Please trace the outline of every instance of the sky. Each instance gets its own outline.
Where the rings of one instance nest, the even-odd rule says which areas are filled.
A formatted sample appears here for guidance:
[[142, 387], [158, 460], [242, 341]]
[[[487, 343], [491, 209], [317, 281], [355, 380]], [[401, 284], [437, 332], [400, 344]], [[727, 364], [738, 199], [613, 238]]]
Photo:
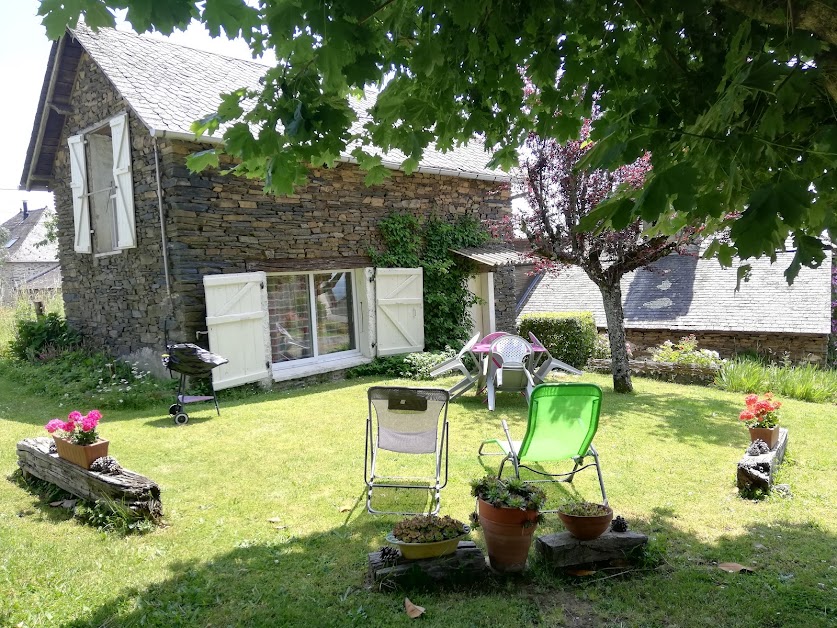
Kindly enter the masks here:
[[[0, 153], [0, 224], [22, 209], [22, 201], [27, 200], [30, 210], [53, 205], [51, 193], [18, 191], [41, 89], [43, 84], [51, 45], [37, 15], [38, 0], [9, 0], [4, 2], [3, 18], [0, 22], [0, 94], [0, 120], [4, 121], [6, 145]], [[252, 58], [248, 48], [242, 40], [212, 39], [199, 24], [194, 23], [184, 32], [175, 33], [170, 39], [180, 44], [246, 59]], [[130, 27], [122, 23], [117, 27], [126, 29]]]

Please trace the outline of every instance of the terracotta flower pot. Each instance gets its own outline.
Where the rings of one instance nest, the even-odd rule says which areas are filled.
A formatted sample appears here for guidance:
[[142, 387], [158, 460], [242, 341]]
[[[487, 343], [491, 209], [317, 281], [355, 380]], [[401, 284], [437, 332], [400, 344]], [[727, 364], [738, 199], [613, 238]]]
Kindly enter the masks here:
[[495, 570], [503, 572], [519, 572], [525, 568], [534, 533], [537, 526], [538, 511], [507, 508], [497, 508], [479, 498], [478, 503], [479, 521], [484, 533], [490, 564]]
[[778, 443], [779, 435], [779, 426], [771, 428], [755, 427], [748, 427], [751, 440], [751, 442], [759, 439], [767, 443], [771, 450], [775, 448]]
[[90, 445], [79, 445], [65, 439], [54, 436], [57, 453], [59, 457], [88, 470], [93, 461], [108, 454], [109, 441], [101, 439]]
[[613, 516], [612, 508], [606, 507], [608, 511], [607, 514], [595, 516], [583, 516], [566, 514], [560, 511], [558, 513], [560, 519], [570, 534], [577, 539], [586, 541], [595, 539], [602, 535], [608, 528]]

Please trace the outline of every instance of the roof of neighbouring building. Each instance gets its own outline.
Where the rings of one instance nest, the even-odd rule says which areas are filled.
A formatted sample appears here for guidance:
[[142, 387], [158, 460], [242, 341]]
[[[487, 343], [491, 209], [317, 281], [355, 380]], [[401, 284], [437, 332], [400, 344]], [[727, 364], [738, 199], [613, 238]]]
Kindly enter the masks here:
[[42, 272], [27, 279], [25, 284], [27, 289], [34, 290], [55, 289], [61, 287], [62, 282], [62, 278], [60, 269], [60, 265], [56, 264], [55, 266], [48, 270]]
[[[686, 332], [697, 331], [768, 332], [829, 334], [831, 326], [830, 288], [831, 256], [817, 269], [803, 268], [792, 285], [788, 285], [783, 273], [793, 258], [793, 252], [781, 252], [773, 264], [767, 259], [748, 260], [752, 267], [751, 278], [736, 291], [737, 263], [731, 268], [722, 268], [716, 259], [705, 259], [692, 255], [672, 255], [623, 277], [621, 285], [626, 329], [668, 329]], [[601, 295], [597, 287], [579, 267], [569, 267], [556, 274], [544, 274], [523, 305], [519, 314], [549, 311], [592, 311], [598, 327], [607, 327]]]
[[42, 246], [36, 245], [46, 239], [47, 232], [45, 222], [47, 212], [45, 208], [28, 211], [25, 216], [23, 210], [1, 225], [0, 227], [8, 232], [9, 236], [6, 240], [0, 243], [5, 261], [10, 262], [58, 262], [56, 242], [48, 242]]
[[[105, 28], [95, 32], [80, 22], [69, 34], [53, 45], [23, 175], [22, 186], [30, 188], [35, 181], [47, 179], [43, 168], [51, 165], [63, 121], [80, 55], [78, 43], [97, 64], [140, 119], [155, 134], [192, 135], [191, 126], [193, 122], [214, 112], [220, 103], [220, 95], [243, 87], [258, 89], [260, 79], [270, 67], [262, 63], [238, 59], [178, 45], [166, 40]], [[508, 182], [509, 174], [484, 167], [491, 157], [479, 139], [447, 152], [438, 151], [432, 143], [425, 151], [419, 167], [420, 172]], [[375, 92], [368, 90], [362, 100], [350, 101], [359, 118], [352, 129], [357, 132], [369, 118], [368, 110], [374, 104]], [[397, 169], [407, 156], [397, 150], [381, 154], [385, 166]], [[49, 93], [48, 84], [53, 73], [57, 78], [49, 106], [45, 106]], [[353, 161], [349, 154], [341, 156], [343, 161]], [[210, 142], [218, 142], [221, 138], [202, 138]]]
[[532, 264], [533, 262], [530, 258], [523, 254], [506, 245], [498, 244], [488, 244], [478, 247], [467, 247], [456, 249], [452, 249], [452, 252], [487, 267], [496, 268], [509, 265], [521, 265]]

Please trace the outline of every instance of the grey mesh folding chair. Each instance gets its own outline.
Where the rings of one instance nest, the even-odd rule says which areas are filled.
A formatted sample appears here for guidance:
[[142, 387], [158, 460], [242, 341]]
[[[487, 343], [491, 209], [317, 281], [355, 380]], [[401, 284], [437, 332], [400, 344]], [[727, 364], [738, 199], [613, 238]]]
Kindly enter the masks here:
[[582, 375], [583, 372], [560, 360], [553, 358], [546, 347], [538, 339], [531, 331], [529, 335], [532, 344], [543, 348], [543, 351], [539, 352], [543, 356], [540, 362], [533, 371], [533, 378], [536, 384], [540, 384], [544, 382], [547, 375], [554, 370], [562, 370], [574, 375]]
[[[431, 377], [436, 377], [444, 373], [454, 370], [459, 370], [463, 375], [463, 379], [447, 390], [449, 391], [451, 400], [455, 399], [475, 385], [476, 385], [479, 375], [479, 361], [471, 352], [471, 350], [479, 338], [479, 332], [476, 333], [462, 348], [457, 355], [434, 368], [429, 373]], [[463, 361], [463, 357], [469, 353], [476, 363], [476, 370], [474, 373], [466, 367]]]
[[[507, 461], [512, 461], [516, 478], [520, 478], [520, 469], [524, 468], [534, 473], [549, 478], [541, 480], [525, 480], [530, 483], [547, 482], [572, 482], [575, 474], [590, 467], [596, 467], [603, 503], [608, 504], [597, 452], [592, 442], [597, 430], [603, 392], [597, 385], [585, 383], [549, 383], [536, 386], [530, 399], [527, 428], [522, 441], [513, 441], [506, 422], [502, 421], [505, 438], [484, 440], [478, 451], [478, 456], [499, 455], [504, 456], [497, 476], [502, 476], [504, 466]], [[571, 460], [575, 463], [571, 472], [551, 474], [528, 465], [533, 463], [566, 461]], [[499, 448], [500, 452], [485, 452], [487, 444]], [[590, 456], [594, 463], [584, 464], [584, 458]]]
[[492, 412], [495, 408], [496, 391], [503, 391], [522, 392], [528, 401], [534, 385], [528, 366], [532, 351], [531, 346], [526, 340], [521, 337], [513, 335], [505, 335], [494, 340], [491, 345], [486, 362], [487, 366], [486, 380], [488, 399], [488, 409]]
[[[368, 415], [367, 419], [364, 476], [367, 488], [367, 509], [369, 513], [409, 515], [423, 513], [375, 510], [372, 505], [373, 491], [382, 488], [407, 489], [429, 491], [432, 496], [432, 514], [439, 513], [440, 491], [448, 482], [448, 425], [447, 414], [450, 395], [445, 389], [376, 386], [368, 389]], [[392, 454], [435, 454], [435, 474], [422, 477], [379, 477], [376, 471], [382, 451], [387, 458]]]

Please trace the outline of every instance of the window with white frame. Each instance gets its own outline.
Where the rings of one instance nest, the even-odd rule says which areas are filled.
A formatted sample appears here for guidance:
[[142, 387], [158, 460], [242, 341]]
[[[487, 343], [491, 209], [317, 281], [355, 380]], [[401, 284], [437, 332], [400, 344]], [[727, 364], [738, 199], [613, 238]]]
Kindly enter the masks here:
[[338, 271], [319, 271], [306, 273], [274, 275], [268, 277], [268, 298], [271, 344], [274, 363], [320, 358], [357, 350], [353, 277], [352, 271], [342, 270]]
[[71, 188], [74, 217], [74, 251], [81, 253], [106, 254], [136, 246], [130, 135], [127, 114], [121, 114], [85, 132], [68, 138], [71, 176]]

